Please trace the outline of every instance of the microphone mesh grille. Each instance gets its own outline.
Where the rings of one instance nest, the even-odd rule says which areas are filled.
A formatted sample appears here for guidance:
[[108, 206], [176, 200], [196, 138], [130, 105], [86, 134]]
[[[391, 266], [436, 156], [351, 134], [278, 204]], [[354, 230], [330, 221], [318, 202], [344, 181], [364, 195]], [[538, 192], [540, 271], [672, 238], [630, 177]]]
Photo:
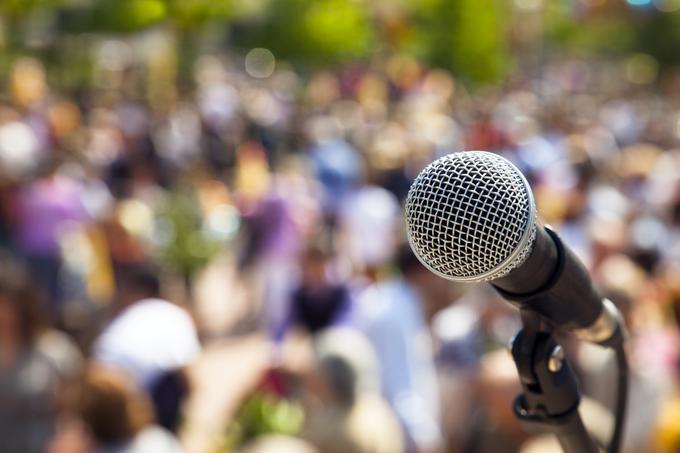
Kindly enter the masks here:
[[431, 163], [419, 175], [410, 187], [405, 206], [405, 211], [409, 241], [415, 253], [424, 264], [436, 273], [451, 280], [470, 281], [486, 281], [502, 277], [524, 261], [531, 250], [536, 231], [535, 210], [532, 194], [522, 174], [509, 161], [495, 154], [478, 151], [470, 151], [447, 155]]

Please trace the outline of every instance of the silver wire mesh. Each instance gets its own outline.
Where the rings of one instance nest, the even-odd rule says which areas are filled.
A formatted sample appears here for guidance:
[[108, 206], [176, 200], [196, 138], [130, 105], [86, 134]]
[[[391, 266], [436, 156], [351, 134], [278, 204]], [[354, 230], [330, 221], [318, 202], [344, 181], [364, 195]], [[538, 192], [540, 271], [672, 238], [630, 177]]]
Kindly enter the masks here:
[[531, 250], [536, 231], [535, 209], [531, 192], [519, 170], [504, 158], [488, 152], [471, 151], [447, 155], [433, 162], [422, 171], [413, 183], [408, 194], [405, 207], [407, 228], [410, 243], [415, 253], [424, 264], [437, 273], [452, 280], [485, 281], [501, 277], [523, 262]]

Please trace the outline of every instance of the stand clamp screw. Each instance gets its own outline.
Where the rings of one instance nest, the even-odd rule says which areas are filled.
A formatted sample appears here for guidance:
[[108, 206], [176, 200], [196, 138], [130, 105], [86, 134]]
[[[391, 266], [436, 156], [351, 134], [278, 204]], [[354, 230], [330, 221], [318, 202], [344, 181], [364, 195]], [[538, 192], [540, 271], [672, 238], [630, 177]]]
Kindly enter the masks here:
[[562, 367], [564, 360], [564, 350], [560, 345], [556, 345], [551, 352], [548, 362], [548, 370], [554, 373], [559, 371]]
[[514, 343], [518, 335], [519, 334], [515, 334], [509, 341], [507, 345], [507, 348], [508, 352], [512, 353], [513, 349]]

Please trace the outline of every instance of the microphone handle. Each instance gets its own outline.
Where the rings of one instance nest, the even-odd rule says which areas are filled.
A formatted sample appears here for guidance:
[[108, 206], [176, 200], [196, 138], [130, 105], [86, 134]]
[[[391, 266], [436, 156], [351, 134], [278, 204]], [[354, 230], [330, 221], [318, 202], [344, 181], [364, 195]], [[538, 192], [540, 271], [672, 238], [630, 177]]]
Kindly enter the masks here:
[[532, 250], [526, 261], [507, 275], [491, 282], [497, 292], [506, 299], [520, 308], [528, 308], [538, 313], [555, 325], [568, 330], [590, 329], [602, 315], [604, 306], [602, 298], [593, 287], [589, 273], [577, 257], [564, 245], [559, 237], [553, 230], [539, 225]]

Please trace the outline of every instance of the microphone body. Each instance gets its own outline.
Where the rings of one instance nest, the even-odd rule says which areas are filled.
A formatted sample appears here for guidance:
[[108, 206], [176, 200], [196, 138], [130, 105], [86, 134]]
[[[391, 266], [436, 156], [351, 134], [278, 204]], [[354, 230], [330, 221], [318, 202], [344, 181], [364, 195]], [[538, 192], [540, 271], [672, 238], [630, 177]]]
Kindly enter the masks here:
[[607, 345], [623, 341], [623, 331], [618, 310], [611, 302], [601, 297], [594, 288], [588, 272], [580, 261], [563, 243], [554, 231], [539, 224], [536, 217], [533, 195], [526, 180], [516, 167], [504, 158], [488, 152], [470, 151], [444, 156], [424, 169], [411, 186], [405, 206], [409, 242], [416, 255], [427, 268], [445, 278], [456, 281], [489, 282], [499, 294], [519, 308], [536, 312], [554, 326], [570, 331], [581, 339]]
[[563, 244], [560, 237], [550, 228], [546, 227], [539, 230], [532, 251], [525, 262], [506, 276], [490, 282], [501, 296], [521, 309], [528, 309], [538, 313], [555, 325], [572, 332], [581, 339], [598, 343], [610, 342], [620, 324], [618, 311], [611, 302], [601, 297], [593, 286], [588, 271], [570, 249]]

